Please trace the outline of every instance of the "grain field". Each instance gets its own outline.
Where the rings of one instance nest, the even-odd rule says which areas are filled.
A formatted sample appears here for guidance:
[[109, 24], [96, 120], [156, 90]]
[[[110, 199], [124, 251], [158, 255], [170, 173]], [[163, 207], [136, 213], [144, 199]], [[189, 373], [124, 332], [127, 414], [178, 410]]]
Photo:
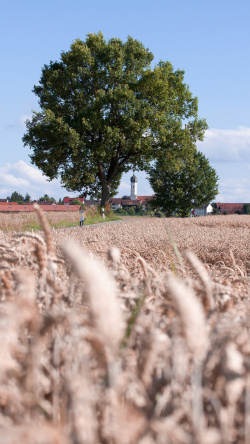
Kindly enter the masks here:
[[15, 233], [0, 231], [0, 334], [1, 338], [0, 361], [0, 409], [1, 443], [54, 444], [163, 444], [182, 443], [193, 444], [248, 443], [250, 439], [250, 374], [249, 291], [250, 247], [249, 242], [250, 216], [219, 216], [188, 219], [170, 219], [138, 218], [108, 225], [51, 230], [44, 214], [37, 208], [38, 216], [45, 233]]

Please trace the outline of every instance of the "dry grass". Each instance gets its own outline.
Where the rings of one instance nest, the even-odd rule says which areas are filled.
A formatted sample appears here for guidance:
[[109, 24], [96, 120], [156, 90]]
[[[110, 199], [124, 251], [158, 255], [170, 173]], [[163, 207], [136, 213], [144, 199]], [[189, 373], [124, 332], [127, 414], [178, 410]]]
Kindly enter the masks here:
[[[0, 226], [1, 230], [9, 232], [14, 231], [22, 231], [30, 229], [35, 229], [39, 227], [39, 222], [34, 212], [20, 213], [0, 213]], [[65, 221], [73, 223], [79, 223], [80, 218], [78, 212], [45, 212], [47, 219], [51, 225], [58, 224]]]
[[[0, 229], [5, 232], [38, 230], [43, 228], [40, 221], [35, 212], [4, 213], [0, 211]], [[79, 226], [80, 216], [78, 211], [74, 212], [68, 211], [63, 212], [49, 211], [44, 213], [45, 214], [50, 226], [55, 228], [73, 226]], [[84, 212], [85, 222], [88, 224], [103, 222], [103, 218], [102, 215], [97, 207], [87, 207]], [[106, 220], [118, 219], [111, 210], [111, 212], [106, 211]]]
[[45, 235], [26, 233], [15, 234], [0, 232], [0, 334], [1, 338], [0, 407], [1, 442], [5, 444], [24, 443], [97, 444], [250, 443], [250, 381], [249, 284], [250, 252], [249, 238], [250, 216], [220, 216], [191, 219], [141, 219], [113, 225], [51, 231], [41, 215]]

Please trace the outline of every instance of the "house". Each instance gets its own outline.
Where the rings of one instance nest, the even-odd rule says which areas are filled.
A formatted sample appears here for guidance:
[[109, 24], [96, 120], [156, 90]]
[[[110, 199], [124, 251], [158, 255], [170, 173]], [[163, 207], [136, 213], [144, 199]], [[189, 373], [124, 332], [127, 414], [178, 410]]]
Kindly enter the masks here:
[[213, 213], [213, 208], [211, 204], [209, 203], [210, 204], [205, 204], [200, 207], [196, 208], [191, 211], [191, 217], [193, 216], [197, 217], [198, 216], [205, 216]]
[[122, 208], [122, 198], [114, 198], [110, 199], [110, 205], [113, 210], [117, 210], [118, 208]]
[[[110, 207], [114, 210], [121, 208], [131, 207], [135, 207], [142, 204], [144, 211], [148, 201], [154, 197], [152, 196], [137, 196], [137, 184], [138, 180], [134, 173], [130, 180], [131, 182], [131, 195], [123, 198], [111, 198], [109, 202], [110, 203]], [[85, 204], [86, 207], [96, 206], [101, 204], [101, 200], [88, 200], [83, 198], [75, 197], [64, 197], [63, 202], [64, 205], [70, 205], [74, 199], [78, 199], [80, 201]]]
[[[30, 204], [24, 205], [17, 205], [19, 204], [13, 205], [9, 205], [9, 203], [0, 206], [0, 212], [10, 212], [31, 212], [35, 211], [33, 205], [28, 205]], [[80, 205], [43, 205], [42, 209], [44, 210], [42, 211], [52, 211], [57, 212], [61, 211], [66, 212], [78, 212], [80, 209]]]
[[146, 209], [146, 205], [149, 200], [152, 199], [152, 196], [137, 196], [137, 199], [133, 199], [129, 198], [128, 199], [118, 198], [114, 198], [110, 199], [110, 205], [113, 210], [117, 210], [118, 208], [122, 208], [126, 209], [126, 207], [130, 207], [143, 206], [144, 211]]
[[149, 203], [154, 197], [154, 195], [150, 196], [137, 196], [137, 199], [141, 201], [141, 204], [139, 204], [143, 206], [143, 210], [146, 210], [147, 208], [148, 201]]
[[145, 211], [147, 202], [153, 198], [153, 196], [138, 196], [137, 193], [137, 186], [138, 180], [134, 173], [130, 180], [131, 182], [131, 192], [130, 196], [126, 196], [123, 198], [114, 198], [110, 199], [110, 205], [113, 210], [118, 210], [116, 209], [122, 208], [126, 209], [126, 207], [131, 207], [142, 206]]
[[8, 200], [6, 199], [0, 199], [0, 205], [17, 205], [17, 202], [8, 202]]
[[72, 203], [72, 201], [76, 199], [80, 201], [81, 203], [85, 203], [85, 199], [81, 197], [64, 197], [63, 202], [64, 205], [68, 205]]
[[39, 205], [43, 205], [41, 206], [48, 205], [57, 205], [57, 202], [55, 201], [48, 201], [38, 200], [37, 203]]
[[100, 205], [101, 201], [99, 200], [89, 200], [85, 199], [83, 203], [84, 203], [86, 207], [91, 207]]
[[220, 213], [221, 214], [238, 214], [242, 213], [244, 203], [224, 203], [216, 202], [216, 206]]
[[135, 207], [141, 205], [141, 200], [137, 199], [122, 199], [122, 206], [123, 208], [130, 207]]

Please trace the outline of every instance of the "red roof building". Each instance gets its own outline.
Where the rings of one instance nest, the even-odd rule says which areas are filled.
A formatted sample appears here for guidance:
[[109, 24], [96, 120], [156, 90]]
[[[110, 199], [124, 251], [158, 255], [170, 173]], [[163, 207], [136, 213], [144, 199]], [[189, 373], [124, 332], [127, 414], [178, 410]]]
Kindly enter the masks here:
[[132, 199], [114, 198], [110, 199], [110, 204], [114, 210], [124, 207], [129, 207], [141, 205], [145, 206], [147, 202], [151, 200], [154, 197], [152, 196], [137, 196], [137, 199]]
[[[80, 209], [80, 205], [43, 205], [42, 207], [43, 211], [56, 211], [56, 212], [60, 211], [67, 212], [78, 212]], [[35, 211], [33, 205], [12, 205], [6, 204], [8, 205], [1, 205], [0, 210], [0, 212], [31, 212]]]
[[146, 204], [148, 201], [152, 200], [154, 196], [137, 196], [137, 200], [140, 200], [142, 205]]
[[236, 214], [237, 212], [241, 213], [244, 205], [244, 203], [224, 203], [216, 202], [217, 209], [219, 209], [220, 213], [232, 214]]
[[72, 201], [76, 199], [80, 201], [82, 203], [84, 203], [84, 198], [78, 197], [74, 197], [70, 198], [68, 197], [64, 197], [63, 201], [64, 205], [72, 203]]
[[57, 205], [56, 201], [48, 201], [38, 200], [37, 203], [39, 205], [45, 206], [46, 205]]
[[126, 199], [122, 199], [122, 206], [134, 206], [141, 205], [141, 200], [138, 199], [134, 200]]
[[0, 205], [17, 205], [17, 202], [8, 202], [8, 200], [3, 199], [1, 200], [0, 201]]

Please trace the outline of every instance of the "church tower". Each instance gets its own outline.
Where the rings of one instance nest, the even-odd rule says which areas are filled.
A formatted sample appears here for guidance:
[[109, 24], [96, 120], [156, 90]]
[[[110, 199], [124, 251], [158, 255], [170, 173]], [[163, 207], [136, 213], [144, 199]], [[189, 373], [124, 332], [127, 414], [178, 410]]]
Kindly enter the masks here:
[[133, 175], [130, 180], [131, 182], [131, 194], [130, 199], [132, 200], [136, 200], [137, 198], [137, 178], [133, 173]]

